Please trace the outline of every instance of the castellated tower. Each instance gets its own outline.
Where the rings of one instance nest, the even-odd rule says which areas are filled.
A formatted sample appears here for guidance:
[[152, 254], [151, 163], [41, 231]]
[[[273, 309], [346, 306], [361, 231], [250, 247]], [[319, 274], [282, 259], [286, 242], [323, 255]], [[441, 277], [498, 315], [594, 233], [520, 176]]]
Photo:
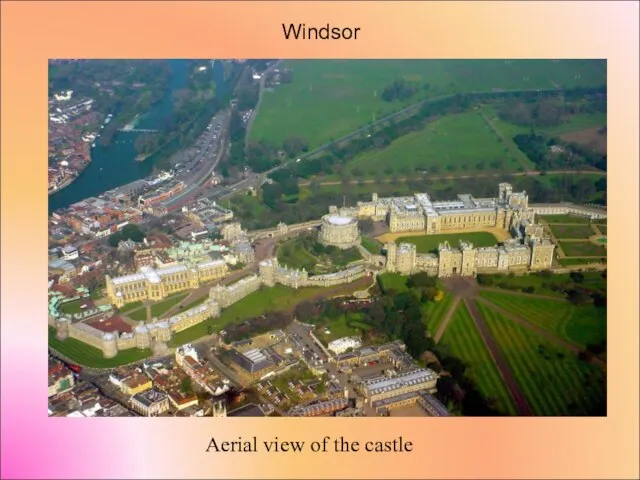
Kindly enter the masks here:
[[105, 358], [112, 358], [116, 356], [118, 352], [117, 341], [116, 334], [112, 333], [105, 333], [102, 338], [102, 348], [103, 354]]
[[149, 348], [151, 344], [151, 336], [149, 330], [143, 323], [135, 328], [135, 332], [136, 346], [138, 348], [144, 349], [145, 348]]
[[397, 247], [395, 243], [387, 243], [383, 246], [386, 251], [386, 257], [387, 259], [386, 264], [386, 268], [388, 272], [396, 272], [396, 259]]
[[69, 317], [61, 317], [56, 320], [56, 338], [59, 340], [64, 340], [69, 337], [69, 331], [70, 321]]
[[259, 267], [259, 274], [263, 284], [267, 286], [271, 287], [275, 286], [276, 282], [276, 274], [278, 267], [278, 263], [276, 257], [260, 262]]
[[512, 192], [512, 187], [510, 184], [506, 183], [500, 183], [499, 186], [499, 197], [500, 203], [504, 203], [506, 204], [511, 196]]
[[408, 275], [412, 273], [415, 265], [416, 255], [416, 245], [409, 243], [402, 243], [397, 247], [396, 258], [396, 268], [397, 272], [404, 275]]
[[531, 269], [547, 269], [552, 266], [555, 244], [548, 240], [542, 240], [535, 238], [530, 240], [531, 253], [530, 266]]
[[460, 249], [462, 252], [462, 262], [460, 274], [463, 276], [475, 276], [476, 256], [477, 251], [473, 246], [473, 244], [465, 242], [460, 242]]

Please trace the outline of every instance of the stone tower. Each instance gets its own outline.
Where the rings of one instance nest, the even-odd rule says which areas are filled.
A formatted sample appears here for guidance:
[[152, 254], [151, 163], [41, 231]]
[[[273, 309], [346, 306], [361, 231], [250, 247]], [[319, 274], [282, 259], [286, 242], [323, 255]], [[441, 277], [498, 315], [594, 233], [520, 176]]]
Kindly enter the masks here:
[[531, 250], [530, 269], [547, 269], [551, 267], [553, 262], [553, 257], [555, 246], [552, 242], [536, 239], [532, 239], [530, 243]]
[[112, 358], [116, 356], [118, 352], [117, 341], [116, 335], [112, 333], [105, 333], [102, 338], [102, 348], [103, 354], [105, 358]]
[[386, 256], [387, 260], [386, 264], [386, 268], [388, 272], [396, 272], [396, 257], [397, 247], [395, 243], [387, 243], [384, 247], [386, 251]]
[[275, 286], [276, 282], [276, 274], [278, 267], [278, 263], [276, 257], [260, 262], [259, 269], [259, 274], [264, 285], [271, 287]]
[[56, 320], [56, 338], [59, 340], [65, 340], [69, 335], [69, 329], [71, 322], [68, 317], [61, 317]]
[[473, 244], [465, 242], [460, 242], [460, 249], [462, 253], [462, 262], [460, 274], [462, 276], [475, 276], [476, 266], [476, 250], [473, 245]]
[[412, 273], [414, 269], [416, 258], [416, 245], [409, 243], [402, 243], [397, 247], [395, 267], [398, 272], [404, 275], [407, 275]]

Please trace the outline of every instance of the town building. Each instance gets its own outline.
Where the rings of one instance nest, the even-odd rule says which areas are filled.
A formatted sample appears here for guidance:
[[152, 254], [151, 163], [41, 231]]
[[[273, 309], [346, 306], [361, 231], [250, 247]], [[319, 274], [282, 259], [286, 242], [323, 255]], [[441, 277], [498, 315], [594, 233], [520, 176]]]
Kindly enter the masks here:
[[141, 415], [149, 417], [158, 416], [169, 410], [169, 400], [167, 395], [154, 389], [153, 389], [137, 394], [131, 397], [131, 405], [132, 409]]
[[376, 377], [363, 380], [358, 386], [358, 388], [368, 401], [372, 403], [376, 401], [398, 396], [402, 394], [424, 390], [428, 392], [435, 391], [438, 374], [429, 369], [414, 369], [409, 371]]

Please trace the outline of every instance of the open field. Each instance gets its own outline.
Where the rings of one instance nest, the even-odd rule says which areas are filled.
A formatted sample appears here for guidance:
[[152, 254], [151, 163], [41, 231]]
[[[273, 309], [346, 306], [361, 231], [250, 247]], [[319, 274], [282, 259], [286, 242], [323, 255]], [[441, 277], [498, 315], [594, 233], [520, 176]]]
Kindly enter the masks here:
[[[536, 127], [536, 131], [551, 136], [558, 136], [569, 141], [573, 136], [586, 129], [593, 130], [596, 132], [607, 125], [607, 114], [602, 112], [571, 115], [566, 117], [563, 122], [558, 125], [547, 127]], [[532, 127], [513, 124], [500, 118], [492, 106], [486, 106], [482, 109], [488, 116], [497, 129], [506, 136], [511, 138], [518, 134], [529, 134]]]
[[374, 239], [368, 237], [362, 236], [361, 239], [361, 245], [369, 252], [375, 255], [379, 255], [382, 247], [382, 244], [378, 241]]
[[606, 339], [607, 325], [607, 312], [605, 307], [585, 306], [576, 306], [567, 301], [565, 302], [544, 299], [491, 291], [481, 291], [481, 297], [486, 299], [519, 317], [577, 345], [584, 347], [589, 344], [598, 344]]
[[408, 277], [395, 273], [385, 273], [378, 276], [378, 280], [382, 290], [385, 292], [392, 290], [396, 291], [396, 293], [401, 293], [408, 290], [406, 283]]
[[559, 239], [588, 239], [597, 233], [590, 226], [586, 225], [573, 225], [551, 224], [550, 228], [554, 236]]
[[457, 245], [460, 240], [473, 243], [474, 246], [478, 247], [495, 246], [499, 241], [494, 235], [488, 232], [472, 232], [470, 233], [444, 234], [411, 236], [403, 237], [397, 240], [396, 243], [412, 243], [416, 245], [417, 253], [422, 253], [437, 252], [438, 246], [442, 243], [446, 241], [452, 246]]
[[[251, 130], [251, 141], [266, 140], [279, 146], [289, 136], [300, 136], [308, 139], [311, 149], [359, 128], [378, 118], [423, 99], [455, 93], [483, 91], [556, 88], [558, 84], [565, 87], [586, 86], [600, 86], [606, 84], [606, 62], [581, 60], [384, 60], [292, 60], [283, 62], [282, 67], [293, 69], [293, 82], [284, 84], [264, 93], [258, 114]], [[417, 89], [416, 93], [405, 101], [386, 102], [382, 98], [383, 90], [397, 80], [402, 79]]]
[[159, 317], [186, 298], [189, 294], [188, 292], [184, 293], [175, 294], [151, 306], [151, 317]]
[[602, 263], [602, 261], [606, 261], [606, 257], [586, 257], [582, 258], [578, 257], [576, 258], [562, 258], [558, 259], [558, 263], [562, 266], [566, 266], [585, 265]]
[[[354, 176], [397, 175], [411, 175], [418, 171], [427, 171], [431, 173], [443, 173], [456, 171], [473, 172], [488, 170], [518, 171], [520, 164], [478, 112], [473, 112], [446, 116], [428, 124], [423, 130], [407, 134], [395, 140], [386, 147], [362, 153], [346, 163], [346, 170]], [[501, 160], [500, 164], [493, 163]]]
[[445, 292], [443, 298], [439, 301], [432, 301], [423, 303], [422, 308], [423, 320], [431, 337], [435, 336], [443, 321], [446, 314], [453, 303], [454, 297], [451, 295]]
[[[370, 329], [371, 327], [362, 321], [364, 314], [358, 313], [352, 313], [350, 312], [345, 315], [341, 315], [326, 322], [321, 324], [315, 332], [316, 335], [325, 345], [334, 340], [345, 337], [362, 335], [362, 331]], [[326, 328], [330, 333], [326, 335], [325, 330]]]
[[567, 257], [583, 257], [596, 256], [601, 257], [606, 256], [607, 249], [603, 246], [592, 243], [588, 241], [573, 242], [567, 241], [559, 241], [559, 245]]
[[607, 225], [597, 225], [597, 227], [603, 235], [607, 235]]
[[120, 351], [114, 358], [108, 359], [104, 359], [102, 351], [76, 339], [70, 338], [61, 341], [56, 338], [55, 329], [49, 326], [49, 331], [48, 342], [49, 346], [64, 356], [80, 365], [92, 368], [112, 368], [141, 360], [152, 355], [151, 349], [132, 349]]
[[92, 303], [88, 298], [82, 298], [77, 300], [76, 300], [62, 304], [59, 307], [60, 312], [68, 315], [72, 315], [83, 312], [84, 309], [80, 307]]
[[[568, 274], [554, 274], [547, 277], [539, 274], [531, 274], [511, 277], [507, 275], [490, 275], [494, 279], [492, 287], [499, 287], [503, 281], [516, 288], [523, 289], [530, 287], [535, 288], [533, 293], [564, 298], [565, 294], [552, 289], [553, 286], [565, 286], [573, 282]], [[583, 272], [584, 278], [583, 285], [593, 289], [606, 291], [607, 283], [601, 272]]]
[[574, 131], [560, 135], [560, 139], [570, 142], [578, 144], [592, 149], [597, 152], [603, 154], [607, 154], [607, 135], [606, 131], [603, 131], [601, 126], [594, 126], [596, 127], [581, 129], [583, 130]]
[[549, 224], [589, 224], [592, 222], [587, 218], [585, 218], [572, 215], [536, 215], [536, 220], [542, 220]]
[[606, 398], [606, 379], [602, 371], [590, 364], [581, 361], [570, 352], [551, 343], [541, 336], [514, 323], [482, 304], [477, 304], [489, 328], [511, 368], [520, 387], [536, 415], [545, 416], [590, 415], [596, 410], [602, 415], [600, 407]]
[[516, 415], [516, 410], [513, 401], [493, 360], [480, 335], [465, 305], [461, 303], [456, 310], [447, 328], [441, 341], [451, 351], [452, 355], [458, 358], [467, 366], [466, 375], [473, 380], [484, 397], [492, 400], [497, 409], [505, 414]]
[[141, 307], [143, 306], [143, 302], [141, 301], [134, 301], [136, 302], [129, 303], [125, 305], [120, 309], [119, 310], [120, 313], [126, 313]]

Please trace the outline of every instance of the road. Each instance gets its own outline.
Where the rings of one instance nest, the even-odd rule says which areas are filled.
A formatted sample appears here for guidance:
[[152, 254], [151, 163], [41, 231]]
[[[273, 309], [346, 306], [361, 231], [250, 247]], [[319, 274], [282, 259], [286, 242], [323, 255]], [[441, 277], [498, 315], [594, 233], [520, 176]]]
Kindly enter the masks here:
[[224, 111], [213, 118], [207, 130], [201, 135], [196, 144], [197, 154], [195, 158], [189, 161], [187, 165], [181, 166], [187, 171], [181, 180], [189, 187], [163, 203], [168, 208], [174, 207], [188, 199], [199, 190], [202, 185], [211, 178], [212, 173], [226, 152], [228, 141], [228, 124], [230, 116], [229, 111]]

